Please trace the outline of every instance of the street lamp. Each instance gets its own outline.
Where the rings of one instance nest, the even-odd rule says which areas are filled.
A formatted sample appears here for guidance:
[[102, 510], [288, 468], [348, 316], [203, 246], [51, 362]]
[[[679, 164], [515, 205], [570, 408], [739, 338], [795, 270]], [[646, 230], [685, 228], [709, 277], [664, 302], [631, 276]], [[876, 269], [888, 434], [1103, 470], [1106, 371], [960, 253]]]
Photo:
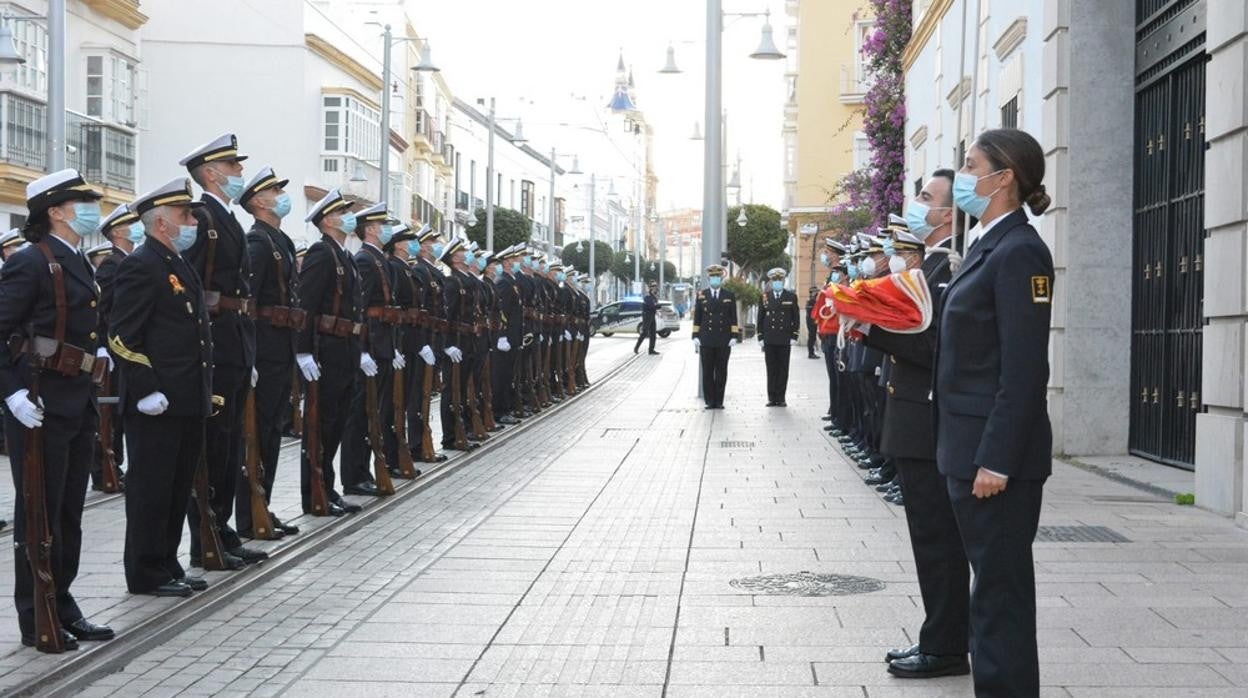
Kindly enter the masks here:
[[[510, 139], [511, 143], [519, 145], [528, 141], [523, 134], [521, 119], [502, 118], [496, 117], [495, 100], [492, 96], [489, 101], [488, 128], [489, 128], [488, 147], [487, 179], [486, 186], [487, 190], [486, 217], [486, 249], [493, 250], [494, 218], [495, 194], [494, 153], [495, 133], [498, 121], [516, 121], [516, 127]], [[479, 105], [484, 103], [484, 99], [477, 99]]]
[[[553, 244], [555, 230], [557, 209], [555, 196], [556, 188], [557, 159], [559, 156], [553, 145], [550, 152], [550, 185], [548, 229], [548, 238], [547, 242]], [[571, 169], [567, 171], [567, 174], [574, 175], [584, 174], [580, 171], [579, 164], [579, 158], [573, 155], [573, 164]]]
[[[390, 103], [392, 74], [391, 59], [391, 48], [400, 43], [415, 42], [421, 44], [421, 62], [411, 70], [418, 73], [429, 72], [439, 72], [439, 68], [434, 65], [431, 58], [431, 48], [428, 41], [409, 37], [393, 37], [391, 24], [386, 23], [383, 28], [384, 45], [383, 56], [381, 122], [381, 145], [379, 158], [380, 180], [380, 191], [377, 201], [385, 201], [389, 199], [387, 188], [389, 184], [390, 126]], [[355, 175], [362, 174], [361, 169], [357, 164], [357, 169], [350, 181], [357, 182]], [[378, 22], [368, 22], [370, 26]]]
[[748, 219], [746, 213], [744, 205], [740, 206], [740, 213], [736, 220], [737, 225], [741, 227], [746, 227], [748, 223]]

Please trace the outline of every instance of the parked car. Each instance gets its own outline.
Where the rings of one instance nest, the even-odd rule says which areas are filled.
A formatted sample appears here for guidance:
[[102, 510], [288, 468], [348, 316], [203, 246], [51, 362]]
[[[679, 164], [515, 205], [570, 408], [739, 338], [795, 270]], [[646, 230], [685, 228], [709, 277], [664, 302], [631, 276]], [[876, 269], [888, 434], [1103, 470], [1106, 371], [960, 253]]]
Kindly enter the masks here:
[[[591, 318], [593, 330], [607, 337], [617, 333], [640, 333], [642, 328], [642, 300], [634, 298], [629, 298], [601, 306]], [[656, 318], [657, 334], [665, 339], [680, 328], [680, 320], [669, 301], [660, 301], [660, 305]]]

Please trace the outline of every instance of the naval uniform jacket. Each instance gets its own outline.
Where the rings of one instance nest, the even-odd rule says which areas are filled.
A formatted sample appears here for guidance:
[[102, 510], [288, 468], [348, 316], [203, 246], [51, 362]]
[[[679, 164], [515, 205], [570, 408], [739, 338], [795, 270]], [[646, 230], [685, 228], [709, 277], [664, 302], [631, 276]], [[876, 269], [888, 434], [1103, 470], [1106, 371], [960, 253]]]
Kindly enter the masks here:
[[[443, 299], [446, 320], [451, 324], [446, 346], [455, 346], [467, 357], [471, 356], [475, 349], [475, 325], [478, 321], [475, 283], [469, 274], [453, 268], [450, 276], [446, 277], [443, 286]], [[470, 325], [474, 330], [469, 330]]]
[[786, 345], [798, 339], [801, 327], [800, 312], [796, 295], [793, 291], [785, 289], [778, 294], [771, 290], [765, 291], [759, 307], [758, 324], [760, 335], [765, 345]]
[[101, 345], [106, 345], [109, 336], [108, 322], [113, 306], [114, 293], [113, 292], [117, 273], [121, 264], [128, 255], [124, 250], [114, 245], [109, 255], [105, 257], [95, 271], [95, 282], [99, 289], [99, 301], [98, 305], [99, 325], [97, 332], [98, 340]]
[[413, 356], [427, 343], [427, 331], [424, 324], [414, 325], [408, 323], [407, 318], [410, 311], [423, 309], [425, 305], [424, 291], [416, 278], [415, 272], [406, 262], [391, 254], [387, 256], [387, 264], [395, 283], [393, 290], [393, 304], [404, 310], [404, 323], [395, 329], [396, 353], [402, 353], [409, 357]]
[[[276, 306], [298, 307], [298, 276], [296, 272], [295, 251], [294, 244], [284, 232], [260, 220], [256, 220], [246, 236], [247, 249], [252, 273], [251, 285], [258, 308], [267, 308]], [[294, 332], [289, 328], [276, 328], [266, 318], [258, 318], [255, 322], [258, 351], [261, 358], [269, 363], [292, 363], [294, 359]], [[285, 298], [282, 293], [282, 284], [285, 284]]]
[[353, 371], [358, 369], [360, 348], [357, 336], [340, 337], [319, 332], [317, 328], [319, 316], [333, 316], [334, 302], [339, 282], [341, 287], [337, 317], [358, 323], [362, 322], [362, 311], [359, 306], [359, 281], [351, 258], [341, 245], [327, 235], [323, 235], [321, 240], [313, 244], [305, 255], [299, 274], [300, 305], [307, 313], [307, 323], [304, 329], [296, 335], [296, 353], [315, 354], [318, 361], [332, 369]]
[[427, 332], [424, 339], [439, 359], [446, 344], [444, 340], [446, 333], [435, 326], [435, 321], [445, 321], [444, 283], [446, 278], [441, 269], [421, 256], [412, 267], [415, 278], [422, 288], [424, 308], [427, 319]]
[[522, 282], [515, 275], [504, 272], [494, 283], [500, 318], [502, 325], [502, 336], [506, 337], [513, 351], [518, 351], [523, 344], [524, 327]]
[[713, 289], [704, 289], [698, 293], [695, 303], [692, 336], [699, 340], [700, 346], [714, 348], [728, 347], [733, 340], [740, 338], [740, 329], [738, 324], [735, 294], [730, 291], [720, 287], [717, 298]]
[[933, 392], [938, 467], [945, 476], [973, 481], [980, 466], [1014, 479], [1043, 480], [1051, 473], [1052, 435], [1047, 411], [1048, 347], [1054, 269], [1050, 251], [1021, 208], [999, 220], [972, 246], [961, 267], [942, 295]]
[[[935, 461], [935, 441], [931, 405], [932, 369], [940, 322], [937, 317], [924, 332], [916, 334], [898, 334], [874, 326], [863, 340], [864, 344], [887, 353], [885, 364], [888, 368], [887, 393], [880, 448], [882, 454], [898, 458]], [[934, 307], [939, 307], [939, 300], [951, 277], [948, 253], [929, 251], [921, 267], [928, 285]]]
[[[202, 281], [206, 293], [218, 292], [223, 297], [247, 299], [252, 297], [250, 286], [252, 271], [244, 231], [232, 212], [228, 210], [212, 194], [204, 193], [201, 198], [205, 205], [193, 210], [198, 222], [198, 235], [194, 244], [182, 255]], [[254, 366], [256, 346], [255, 326], [252, 319], [238, 312], [223, 310], [211, 319], [215, 366], [250, 369]], [[212, 278], [205, 279], [209, 250], [213, 248], [213, 263]], [[217, 244], [209, 245], [214, 236]]]
[[[396, 280], [382, 250], [366, 242], [355, 255], [353, 259], [360, 282], [363, 311], [367, 314], [368, 309], [394, 307], [393, 296]], [[365, 317], [368, 329], [364, 349], [377, 361], [392, 361], [395, 354], [395, 326], [385, 322], [380, 318]]]
[[199, 277], [187, 260], [154, 238], [150, 238], [126, 258], [119, 267], [114, 293], [122, 302], [115, 305], [110, 318], [110, 348], [117, 359], [122, 372], [120, 403], [125, 414], [138, 414], [137, 401], [155, 392], [162, 392], [170, 404], [162, 416], [183, 417], [207, 417], [210, 413], [214, 348], [212, 330]]
[[[48, 261], [35, 244], [8, 256], [0, 273], [0, 390], [3, 398], [29, 386], [28, 356], [14, 351], [21, 348], [10, 343], [12, 338], [29, 339], [31, 335], [47, 338], [55, 338], [56, 307], [52, 276]], [[62, 241], [49, 234], [44, 236], [44, 242], [63, 271], [66, 300], [66, 321], [64, 342], [82, 349], [89, 355], [94, 355], [99, 345], [97, 308], [99, 299], [97, 287], [87, 260]], [[71, 418], [94, 406], [94, 392], [91, 388], [91, 374], [79, 372], [74, 377], [47, 370], [40, 373], [40, 396], [48, 413]]]

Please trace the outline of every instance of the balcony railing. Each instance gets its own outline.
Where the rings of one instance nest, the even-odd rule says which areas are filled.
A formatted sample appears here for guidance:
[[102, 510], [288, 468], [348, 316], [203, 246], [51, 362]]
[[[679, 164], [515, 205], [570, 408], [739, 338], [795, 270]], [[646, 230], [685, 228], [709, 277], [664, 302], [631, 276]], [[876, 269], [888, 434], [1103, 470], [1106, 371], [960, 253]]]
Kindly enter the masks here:
[[[66, 111], [67, 166], [77, 169], [88, 182], [133, 192], [135, 188], [136, 154], [135, 136], [127, 130], [75, 112]], [[46, 104], [12, 93], [0, 93], [0, 160], [41, 171], [46, 170]]]
[[469, 194], [466, 192], [460, 191], [456, 193], [455, 208], [459, 210], [468, 210], [469, 204]]

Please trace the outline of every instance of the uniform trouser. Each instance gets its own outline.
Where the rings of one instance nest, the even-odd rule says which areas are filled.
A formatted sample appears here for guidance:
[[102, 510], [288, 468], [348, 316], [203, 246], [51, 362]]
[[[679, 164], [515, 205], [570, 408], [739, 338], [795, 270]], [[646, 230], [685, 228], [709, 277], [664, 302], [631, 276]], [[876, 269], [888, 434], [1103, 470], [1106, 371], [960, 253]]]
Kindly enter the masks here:
[[586, 366], [585, 362], [587, 357], [588, 350], [588, 346], [590, 338], [587, 333], [581, 343], [577, 371], [578, 386], [585, 386], [589, 385]]
[[[405, 387], [406, 405], [407, 435], [408, 447], [413, 457], [419, 460], [424, 429], [423, 412], [426, 401], [424, 391], [424, 376], [428, 366], [418, 353], [406, 357], [407, 363], [404, 371], [406, 383]], [[433, 371], [438, 370], [435, 364]], [[433, 387], [431, 380], [430, 391]]]
[[829, 408], [828, 413], [836, 416], [837, 410], [842, 408], [838, 385], [839, 372], [837, 366], [836, 346], [834, 337], [829, 337], [822, 340], [821, 347], [829, 382]]
[[790, 344], [780, 345], [764, 344], [763, 348], [767, 375], [767, 389], [769, 402], [777, 403], [785, 402], [789, 373], [791, 353]]
[[634, 347], [634, 353], [636, 353], [644, 340], [648, 339], [648, 352], [654, 352], [657, 332], [656, 329], [656, 323], [654, 318], [644, 318], [642, 325], [642, 331], [640, 332]]
[[[292, 362], [268, 361], [258, 358], [256, 366], [259, 376], [255, 391], [257, 439], [262, 467], [266, 503], [271, 501], [281, 443], [281, 439], [291, 408], [291, 390], [293, 378]], [[240, 467], [237, 471], [235, 510], [237, 529], [244, 532], [252, 531], [253, 526], [250, 503], [252, 487]]]
[[549, 379], [552, 390], [562, 397], [566, 388], [563, 371], [564, 349], [563, 329], [555, 328], [552, 340], [547, 349], [550, 353], [550, 375]]
[[813, 327], [807, 327], [807, 342], [808, 356], [812, 357], [816, 356], [815, 348], [818, 341], [817, 330]]
[[519, 345], [512, 345], [511, 351], [507, 352], [495, 351], [491, 363], [491, 371], [493, 406], [496, 415], [500, 416], [512, 413], [515, 409], [517, 403], [514, 396], [516, 367], [518, 363], [517, 357], [520, 352]]
[[964, 655], [968, 649], [969, 617], [969, 568], [962, 544], [944, 476], [940, 474], [934, 460], [898, 458], [893, 459], [905, 486], [904, 506], [925, 614], [925, 619], [920, 630], [918, 643], [923, 653], [935, 655]]
[[[348, 414], [346, 409], [349, 404], [357, 375], [361, 375], [357, 367], [349, 365], [333, 366], [322, 364], [322, 373], [319, 380], [318, 427], [317, 433], [321, 448], [322, 479], [328, 498], [332, 503], [341, 497], [334, 490], [335, 477], [334, 460], [342, 441]], [[305, 426], [302, 437], [301, 456], [301, 493], [304, 513], [311, 512], [310, 490], [311, 466], [307, 453], [310, 425], [308, 421], [310, 413], [307, 397], [311, 392], [305, 387]]]
[[723, 403], [728, 363], [731, 351], [731, 346], [713, 347], [702, 345], [699, 350], [702, 374], [703, 395], [706, 405], [719, 408]]
[[[373, 446], [369, 443], [369, 427], [366, 407], [368, 378], [362, 373], [357, 372], [342, 438], [341, 478], [344, 488], [373, 480], [370, 470], [370, 458]], [[377, 373], [372, 379], [375, 385], [378, 405], [376, 406], [383, 443], [379, 445], [386, 454], [386, 444], [393, 441], [393, 404], [392, 395], [393, 368], [390, 360], [377, 360]]]
[[196, 469], [203, 455], [206, 420], [203, 416], [150, 416], [134, 413], [128, 415], [127, 441], [131, 457], [126, 492], [126, 530], [124, 562], [127, 587], [131, 593], [146, 593], [161, 585], [185, 577], [185, 572], [178, 560], [178, 553]]
[[984, 697], [1039, 696], [1039, 681], [1034, 567], [1032, 546], [1038, 527], [1044, 482], [1011, 478], [1005, 490], [993, 497], [978, 499], [972, 495], [972, 481], [948, 477], [946, 484], [965, 552], [974, 573], [970, 599], [970, 647], [976, 696]]
[[[69, 590], [78, 573], [82, 539], [81, 523], [96, 429], [96, 414], [83, 395], [83, 411], [72, 418], [46, 413], [41, 431], [43, 442], [43, 471], [46, 505], [46, 518], [52, 537], [50, 565], [57, 593], [56, 603], [59, 620], [64, 624], [84, 617]], [[35, 628], [34, 609], [34, 583], [25, 543], [24, 468], [27, 429], [11, 416], [5, 416], [4, 421], [11, 470], [16, 494], [13, 536], [15, 569], [14, 597], [21, 633], [32, 636]]]
[[[449, 360], [442, 362], [442, 377], [443, 389], [439, 404], [442, 430], [442, 447], [447, 448], [454, 447], [456, 420], [460, 420], [465, 435], [470, 432], [470, 423], [466, 420], [467, 404], [467, 381], [471, 367], [472, 355], [465, 355], [459, 365], [459, 383], [454, 382], [454, 363]], [[461, 407], [458, 413], [454, 410], [454, 402], [458, 394]]]
[[[241, 540], [229, 523], [234, 508], [237, 474], [241, 468], [243, 453], [243, 427], [244, 405], [250, 385], [250, 369], [235, 367], [216, 367], [213, 371], [213, 394], [224, 397], [224, 403], [216, 415], [207, 419], [205, 449], [210, 493], [209, 502], [215, 516], [216, 525], [223, 547], [228, 550], [241, 546]], [[187, 510], [187, 522], [190, 528], [191, 558], [199, 559], [201, 550], [201, 542], [199, 538], [199, 514], [197, 502], [192, 501]]]

